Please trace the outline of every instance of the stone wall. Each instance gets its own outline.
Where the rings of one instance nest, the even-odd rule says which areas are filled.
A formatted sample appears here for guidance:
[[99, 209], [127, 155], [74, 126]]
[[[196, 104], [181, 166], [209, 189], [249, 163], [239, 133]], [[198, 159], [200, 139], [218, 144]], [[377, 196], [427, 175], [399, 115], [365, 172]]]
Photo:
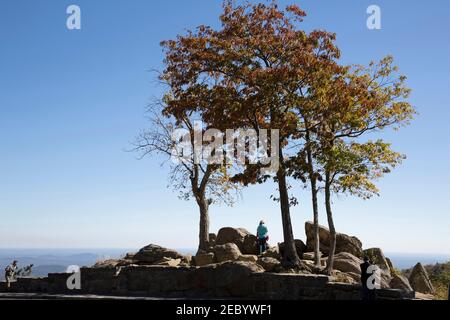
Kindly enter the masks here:
[[[356, 300], [360, 299], [360, 286], [340, 283], [330, 283], [328, 276], [318, 275], [304, 275], [251, 272], [245, 266], [237, 267], [231, 264], [223, 264], [216, 266], [200, 268], [142, 267], [124, 267], [119, 272], [114, 268], [102, 268], [98, 269], [86, 268], [81, 269], [81, 290], [69, 291], [66, 285], [68, 274], [51, 274], [44, 279], [22, 278], [12, 284], [11, 291], [17, 293], [70, 294], [90, 294], [132, 296], [145, 296], [165, 298], [221, 298], [279, 300]], [[396, 290], [378, 290], [379, 299], [409, 299], [414, 298], [414, 294]], [[5, 284], [0, 282], [0, 292], [5, 292]]]
[[[360, 300], [360, 286], [356, 285], [329, 282], [329, 277], [321, 275], [305, 275], [253, 272], [243, 264], [238, 265], [229, 263], [219, 265], [200, 268], [177, 268], [152, 266], [148, 267], [124, 267], [119, 272], [114, 268], [102, 268], [98, 269], [86, 268], [81, 268], [82, 290], [69, 291], [65, 285], [69, 274], [51, 274], [45, 278], [34, 279], [30, 278], [22, 278], [12, 284], [11, 291], [18, 293], [75, 294], [90, 294], [136, 296], [145, 296], [167, 298], [221, 298], [279, 300]], [[409, 299], [414, 298], [414, 293], [408, 293], [398, 290], [387, 289], [378, 291], [379, 299]], [[5, 292], [5, 284], [0, 282], [0, 292]]]

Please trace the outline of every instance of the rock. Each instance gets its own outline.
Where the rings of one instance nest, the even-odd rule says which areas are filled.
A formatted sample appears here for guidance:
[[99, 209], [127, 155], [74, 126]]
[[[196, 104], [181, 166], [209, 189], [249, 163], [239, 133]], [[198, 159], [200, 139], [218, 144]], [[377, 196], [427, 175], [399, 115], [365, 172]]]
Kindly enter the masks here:
[[406, 291], [413, 291], [408, 279], [404, 276], [402, 275], [394, 274], [390, 282], [390, 288], [394, 289], [398, 289]]
[[435, 299], [434, 295], [428, 294], [424, 294], [419, 292], [415, 292], [415, 299], [413, 300], [421, 300], [430, 301]]
[[217, 235], [214, 233], [209, 233], [209, 239], [208, 246], [210, 247], [214, 247], [216, 244]]
[[227, 227], [219, 230], [216, 241], [215, 242], [216, 245], [223, 245], [229, 243], [235, 243], [241, 252], [244, 248], [244, 240], [246, 236], [251, 234], [250, 232], [245, 229], [241, 228], [235, 228]]
[[246, 254], [244, 255], [240, 255], [238, 259], [238, 261], [249, 262], [251, 262], [256, 263], [258, 259], [259, 258], [255, 255], [252, 255]]
[[167, 258], [165, 257], [160, 261], [155, 264], [157, 265], [164, 266], [175, 267], [179, 266], [181, 264], [182, 260], [183, 259], [178, 258], [178, 259]]
[[[358, 238], [344, 234], [338, 233], [336, 235], [336, 254], [343, 252], [351, 253], [353, 255], [361, 259], [363, 255], [362, 248], [362, 243]], [[330, 238], [330, 234], [329, 230], [325, 227], [319, 225], [320, 250], [324, 255], [328, 255], [329, 251]], [[305, 226], [306, 236], [307, 236], [306, 251], [310, 252], [314, 252], [314, 226], [312, 222], [306, 222]]]
[[259, 249], [256, 236], [252, 234], [247, 234], [244, 238], [241, 251], [243, 254], [258, 255], [259, 253]]
[[160, 261], [164, 258], [179, 259], [183, 259], [183, 255], [173, 250], [165, 248], [152, 244], [140, 249], [140, 251], [134, 255], [133, 260], [136, 264], [149, 265], [154, 264]]
[[[361, 267], [360, 265], [364, 262], [350, 253], [342, 252], [335, 256], [334, 265], [334, 269], [344, 273], [348, 276], [352, 277], [356, 282], [360, 282], [361, 276]], [[379, 268], [380, 272], [380, 284], [381, 288], [386, 289], [390, 287], [390, 283], [391, 279], [390, 272]]]
[[264, 272], [264, 269], [259, 265], [255, 263], [250, 262], [238, 261], [228, 261], [224, 263], [222, 263], [217, 265], [216, 270], [219, 271], [219, 276], [221, 270], [225, 271], [226, 270], [230, 270], [235, 274], [237, 274], [241, 272], [245, 273], [248, 277], [251, 273], [260, 273]]
[[217, 262], [234, 261], [238, 259], [241, 254], [241, 253], [237, 245], [233, 243], [225, 243], [227, 244], [220, 245], [216, 245], [213, 249]]
[[395, 269], [392, 262], [389, 258], [386, 257], [386, 260], [388, 264], [389, 268], [392, 274], [393, 272], [394, 274]]
[[390, 283], [392, 279], [392, 278], [391, 274], [389, 270], [381, 269], [380, 267], [381, 279], [381, 288], [384, 289], [389, 289], [390, 287]]
[[134, 260], [122, 259], [118, 261], [120, 262], [115, 266], [118, 267], [130, 266], [137, 265], [134, 262]]
[[421, 263], [418, 263], [413, 269], [409, 277], [409, 281], [411, 286], [415, 291], [426, 294], [435, 294], [435, 290], [429, 278], [428, 274], [426, 270], [422, 265]]
[[352, 284], [356, 284], [360, 282], [360, 278], [357, 277], [356, 278], [354, 273], [345, 273], [338, 270], [333, 270], [332, 275], [332, 281], [334, 282]]
[[184, 265], [191, 265], [193, 261], [192, 255], [186, 255], [181, 259], [181, 263]]
[[195, 265], [200, 267], [203, 266], [213, 264], [215, 259], [214, 253], [210, 252], [206, 253], [199, 252], [193, 259]]
[[390, 273], [391, 267], [390, 269], [389, 264], [383, 253], [383, 251], [379, 248], [370, 248], [372, 249], [367, 249], [363, 251], [363, 255], [369, 258], [371, 262], [371, 263], [375, 264], [381, 268], [383, 270]]
[[124, 258], [126, 260], [133, 260], [136, 254], [137, 253], [127, 253]]
[[115, 259], [108, 259], [110, 260], [99, 261], [95, 263], [92, 267], [93, 268], [114, 268], [120, 264], [121, 260]]
[[[297, 239], [295, 240], [294, 240], [297, 253], [300, 259], [302, 259], [303, 254], [306, 250], [306, 246], [302, 240]], [[283, 256], [284, 252], [284, 243], [280, 243], [278, 244], [280, 255]]]
[[263, 257], [259, 259], [258, 258], [257, 264], [261, 266], [262, 268], [268, 272], [273, 272], [278, 270], [281, 266], [281, 262], [278, 260], [273, 258], [267, 257]]
[[278, 245], [276, 246], [270, 247], [270, 248], [260, 256], [264, 257], [268, 257], [273, 258], [279, 260], [281, 260], [281, 256], [280, 254]]
[[357, 257], [349, 253], [345, 252], [341, 252], [335, 256], [333, 268], [336, 270], [346, 273], [352, 273], [361, 274], [361, 269], [360, 265], [364, 262]]
[[[304, 253], [303, 254], [303, 259], [305, 260], [309, 260], [314, 261], [315, 254], [313, 253], [315, 252], [306, 252]], [[319, 258], [323, 257], [322, 256], [322, 254], [320, 251], [319, 253]]]

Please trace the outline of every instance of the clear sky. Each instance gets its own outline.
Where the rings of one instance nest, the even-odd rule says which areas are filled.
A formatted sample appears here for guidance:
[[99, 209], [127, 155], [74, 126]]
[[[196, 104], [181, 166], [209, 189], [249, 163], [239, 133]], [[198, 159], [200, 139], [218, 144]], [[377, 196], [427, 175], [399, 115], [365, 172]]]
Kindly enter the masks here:
[[[159, 167], [160, 159], [137, 160], [135, 154], [126, 152], [137, 133], [148, 125], [145, 118], [145, 106], [162, 92], [151, 69], [162, 69], [163, 56], [159, 43], [200, 24], [217, 25], [222, 2], [214, 0], [176, 1], [44, 0], [40, 1], [2, 0], [0, 8], [0, 248], [57, 247], [61, 248], [138, 247], [151, 243], [177, 248], [196, 247], [198, 231], [198, 211], [194, 203], [181, 201], [167, 186], [167, 169]], [[448, 39], [450, 4], [448, 0], [421, 1], [356, 0], [350, 1], [292, 0], [279, 3], [296, 3], [309, 12], [304, 24], [305, 29], [323, 28], [336, 32], [345, 63], [365, 63], [391, 53], [413, 89], [411, 100], [420, 113], [411, 126], [398, 132], [383, 135], [400, 151], [408, 155], [408, 161], [380, 183], [381, 197], [368, 201], [343, 197], [334, 200], [336, 226], [339, 231], [358, 236], [366, 247], [378, 246], [389, 252], [450, 253], [450, 217], [449, 213], [450, 147], [448, 130], [450, 115], [450, 43]], [[275, 189], [274, 183], [244, 189], [243, 197], [233, 208], [211, 207], [211, 232], [225, 226], [245, 227], [254, 232], [260, 218], [267, 220], [272, 242], [283, 240], [278, 205], [268, 198]], [[304, 239], [304, 223], [312, 217], [308, 191], [293, 188], [301, 203], [291, 211], [296, 238]], [[82, 30], [66, 29], [66, 7], [71, 4], [79, 4], [82, 14]], [[379, 4], [382, 14], [382, 30], [368, 30], [366, 9], [371, 4]], [[327, 222], [321, 214], [322, 224]]]

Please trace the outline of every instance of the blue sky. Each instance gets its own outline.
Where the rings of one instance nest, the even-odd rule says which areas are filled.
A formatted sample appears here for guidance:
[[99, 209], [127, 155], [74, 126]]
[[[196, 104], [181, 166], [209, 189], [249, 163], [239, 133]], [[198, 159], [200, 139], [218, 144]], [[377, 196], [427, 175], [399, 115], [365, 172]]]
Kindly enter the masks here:
[[[161, 69], [163, 56], [159, 43], [200, 24], [217, 25], [222, 2], [209, 0], [184, 1], [102, 0], [43, 1], [3, 0], [0, 9], [0, 248], [93, 248], [106, 247], [137, 248], [150, 243], [179, 248], [195, 247], [197, 243], [198, 211], [194, 203], [181, 201], [167, 186], [167, 169], [160, 167], [158, 158], [137, 161], [135, 154], [125, 152], [138, 132], [146, 127], [145, 106], [161, 94], [162, 88], [155, 81], [155, 74], [148, 70]], [[413, 91], [410, 101], [416, 106], [420, 114], [410, 126], [398, 132], [383, 135], [398, 150], [408, 155], [408, 160], [398, 169], [380, 182], [381, 197], [368, 201], [342, 197], [334, 200], [336, 226], [339, 231], [358, 236], [366, 247], [376, 246], [392, 252], [450, 253], [450, 221], [447, 183], [450, 179], [450, 146], [448, 133], [450, 74], [448, 30], [450, 7], [449, 1], [388, 1], [377, 0], [329, 1], [305, 0], [301, 1], [280, 1], [281, 4], [296, 3], [309, 12], [303, 27], [308, 30], [322, 28], [336, 32], [345, 63], [365, 63], [392, 53]], [[273, 242], [282, 241], [281, 221], [278, 206], [268, 198], [275, 189], [274, 183], [244, 189], [243, 197], [233, 208], [211, 207], [211, 232], [225, 226], [245, 227], [253, 232], [260, 218], [267, 220]], [[311, 219], [310, 195], [299, 188], [293, 188], [301, 203], [291, 211], [296, 238], [304, 239], [304, 222]], [[366, 26], [366, 8], [371, 4], [380, 5], [382, 12], [382, 29], [370, 31]], [[66, 29], [66, 7], [71, 4], [80, 5], [82, 13], [82, 30]]]

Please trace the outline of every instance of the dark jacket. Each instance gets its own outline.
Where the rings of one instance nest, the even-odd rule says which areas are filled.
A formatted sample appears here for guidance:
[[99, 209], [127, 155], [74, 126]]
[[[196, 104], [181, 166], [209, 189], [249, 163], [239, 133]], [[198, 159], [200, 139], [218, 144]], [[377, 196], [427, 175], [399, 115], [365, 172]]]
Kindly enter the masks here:
[[372, 265], [371, 264], [370, 262], [364, 262], [364, 263], [360, 265], [361, 271], [361, 281], [363, 288], [367, 288], [367, 280], [368, 280], [370, 276], [371, 275], [367, 273], [368, 268]]

